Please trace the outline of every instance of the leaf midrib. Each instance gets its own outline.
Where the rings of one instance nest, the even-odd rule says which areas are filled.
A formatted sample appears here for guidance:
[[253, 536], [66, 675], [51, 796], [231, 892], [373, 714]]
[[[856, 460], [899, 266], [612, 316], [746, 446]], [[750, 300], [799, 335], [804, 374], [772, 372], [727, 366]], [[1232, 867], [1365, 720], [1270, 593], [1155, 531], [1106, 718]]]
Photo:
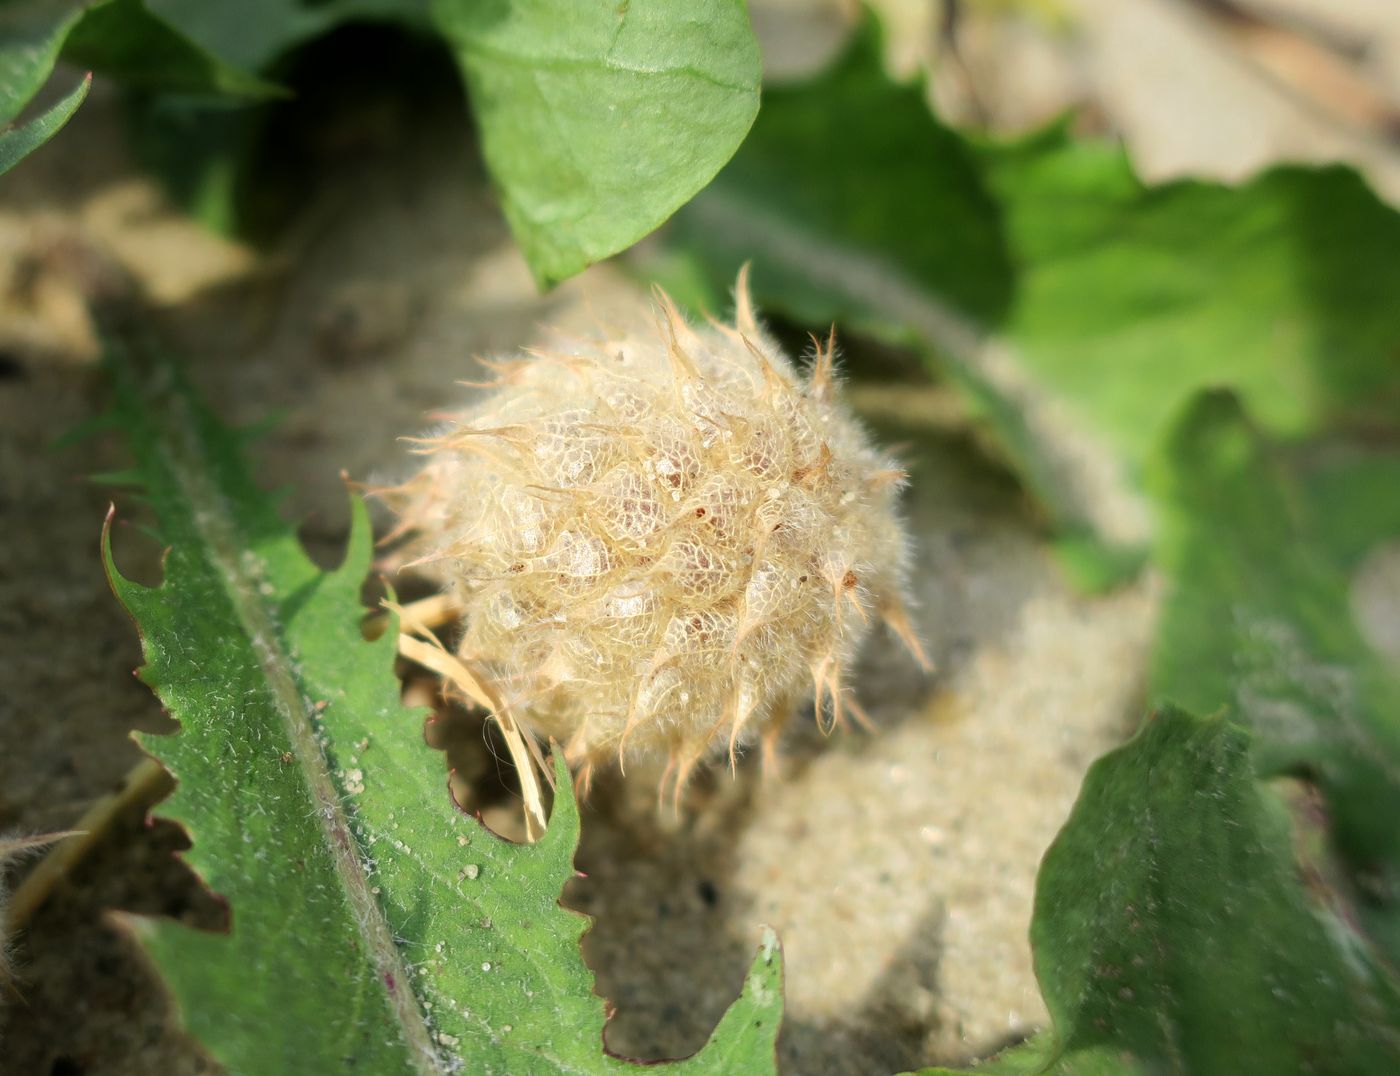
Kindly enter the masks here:
[[195, 419], [183, 393], [154, 385], [149, 377], [141, 388], [164, 399], [153, 411], [167, 417], [165, 435], [159, 442], [169, 472], [192, 508], [190, 519], [208, 559], [220, 579], [229, 604], [250, 645], [286, 733], [295, 760], [306, 779], [308, 792], [352, 919], [381, 988], [390, 981], [404, 986], [386, 992], [414, 1066], [419, 1072], [435, 1076], [442, 1072], [432, 1038], [413, 991], [407, 987], [412, 978], [393, 940], [392, 931], [371, 889], [347, 815], [311, 721], [312, 703], [301, 687], [277, 621], [260, 595], [260, 580], [251, 559], [240, 556], [241, 545], [222, 496], [205, 476], [217, 470], [205, 458]]

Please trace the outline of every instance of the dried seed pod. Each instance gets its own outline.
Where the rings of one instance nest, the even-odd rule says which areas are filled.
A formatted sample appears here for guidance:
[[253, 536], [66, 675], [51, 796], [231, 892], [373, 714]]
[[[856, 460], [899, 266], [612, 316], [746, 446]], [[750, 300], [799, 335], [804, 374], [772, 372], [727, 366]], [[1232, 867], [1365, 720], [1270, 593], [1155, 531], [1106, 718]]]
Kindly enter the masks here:
[[909, 548], [896, 506], [901, 470], [870, 441], [839, 398], [833, 378], [833, 342], [820, 345], [804, 377], [755, 322], [741, 275], [736, 324], [691, 328], [660, 293], [661, 317], [653, 332], [600, 340], [502, 365], [494, 388], [420, 442], [427, 457], [423, 471], [398, 491], [405, 526], [414, 532], [421, 564], [452, 589], [466, 616], [459, 655], [483, 676], [522, 727], [563, 742], [567, 757], [584, 775], [604, 759], [664, 754], [678, 791], [696, 761], [763, 735], [766, 749], [795, 705], [814, 689], [823, 725], [842, 717], [844, 675], [875, 614], [883, 615], [923, 661], [900, 605]]

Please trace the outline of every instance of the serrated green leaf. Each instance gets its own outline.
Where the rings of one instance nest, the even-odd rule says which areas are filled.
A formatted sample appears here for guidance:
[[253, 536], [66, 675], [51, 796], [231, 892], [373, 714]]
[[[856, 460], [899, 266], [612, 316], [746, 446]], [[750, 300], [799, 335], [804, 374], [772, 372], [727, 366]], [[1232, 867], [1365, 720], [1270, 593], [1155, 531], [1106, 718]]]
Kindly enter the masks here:
[[974, 1071], [1004, 1075], [1190, 1074], [1293, 1073], [1381, 1076], [1400, 1067], [1400, 992], [1394, 979], [1349, 925], [1301, 885], [1291, 846], [1287, 812], [1279, 799], [1254, 779], [1248, 733], [1222, 719], [1204, 720], [1168, 707], [1156, 714], [1132, 741], [1092, 765], [1070, 818], [1047, 853], [1039, 875], [1031, 934], [1036, 970], [1053, 1022], [1052, 1030]]
[[[1141, 467], [1173, 414], [1202, 385], [1234, 385], [1269, 429], [1292, 436], [1368, 416], [1390, 419], [1400, 407], [1400, 316], [1392, 297], [1400, 292], [1400, 218], [1346, 168], [1277, 168], [1237, 188], [1199, 181], [1144, 187], [1116, 147], [1071, 139], [1062, 124], [1014, 143], [992, 143], [957, 132], [930, 114], [922, 85], [892, 82], [882, 67], [878, 29], [869, 22], [834, 67], [808, 83], [769, 90], [752, 132], [729, 166], [675, 219], [668, 267], [688, 254], [709, 272], [711, 303], [721, 306], [737, 265], [749, 258], [759, 305], [811, 324], [837, 320], [922, 349], [968, 391], [1080, 557], [1092, 559], [1095, 544], [1141, 544], [1147, 528], [1144, 513], [1102, 511], [1100, 488], [1138, 489]], [[1126, 565], [1120, 562], [1088, 567], [1111, 579]]]
[[1363, 885], [1360, 912], [1400, 963], [1400, 770], [1400, 680], [1367, 645], [1352, 617], [1348, 569], [1357, 557], [1356, 539], [1400, 538], [1399, 487], [1385, 482], [1400, 475], [1395, 459], [1354, 459], [1324, 469], [1325, 481], [1312, 486], [1321, 503], [1310, 503], [1305, 487], [1244, 415], [1235, 397], [1218, 391], [1202, 395], [1177, 423], [1149, 478], [1163, 509], [1157, 557], [1169, 580], [1151, 675], [1152, 694], [1202, 712], [1227, 711], [1254, 731], [1256, 763], [1263, 774], [1301, 774], [1316, 782], [1326, 797], [1338, 846]]
[[85, 78], [71, 91], [41, 115], [20, 126], [0, 132], [0, 174], [4, 174], [32, 152], [51, 138], [70, 118], [85, 98], [90, 88], [91, 76]]
[[433, 0], [433, 17], [455, 52], [465, 77], [484, 152], [511, 227], [540, 286], [549, 286], [628, 246], [655, 229], [709, 181], [740, 145], [758, 110], [761, 59], [741, 0]]
[[[141, 627], [146, 663], [141, 674], [181, 725], [177, 735], [140, 738], [179, 782], [160, 812], [181, 822], [192, 838], [187, 861], [231, 909], [228, 933], [199, 933], [167, 921], [151, 921], [142, 930], [189, 1029], [234, 1073], [357, 1072], [589, 1073], [625, 1067], [603, 1051], [604, 1008], [577, 947], [588, 920], [559, 906], [578, 836], [578, 813], [562, 763], [551, 824], [538, 845], [505, 843], [452, 805], [440, 756], [424, 747], [419, 715], [401, 708], [393, 669], [395, 632], [368, 644], [360, 636], [358, 591], [369, 565], [372, 535], [358, 501], [344, 566], [325, 573], [308, 561], [293, 532], [248, 475], [237, 434], [222, 426], [185, 387], [175, 368], [118, 343], [111, 358], [116, 413], [168, 550], [162, 586], [150, 590], [124, 579], [105, 552], [113, 588]], [[770, 1072], [781, 1007], [781, 955], [769, 936], [740, 996], [701, 1053], [675, 1067], [687, 1072]]]

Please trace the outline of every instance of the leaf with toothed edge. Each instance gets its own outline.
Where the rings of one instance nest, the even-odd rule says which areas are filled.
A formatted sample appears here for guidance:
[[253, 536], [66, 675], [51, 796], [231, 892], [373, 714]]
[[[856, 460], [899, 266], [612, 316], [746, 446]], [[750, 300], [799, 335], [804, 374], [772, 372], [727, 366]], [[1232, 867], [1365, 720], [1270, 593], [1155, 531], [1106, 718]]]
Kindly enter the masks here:
[[[393, 670], [395, 632], [369, 644], [361, 638], [359, 588], [368, 568], [372, 545], [367, 513], [356, 499], [346, 561], [335, 571], [318, 570], [247, 471], [239, 436], [219, 423], [185, 385], [177, 369], [121, 333], [109, 352], [116, 416], [167, 551], [162, 585], [151, 590], [122, 577], [104, 538], [103, 554], [112, 587], [141, 629], [146, 663], [139, 673], [181, 725], [174, 736], [140, 736], [141, 745], [173, 773], [178, 787], [158, 812], [183, 824], [193, 844], [184, 857], [229, 908], [226, 933], [199, 932], [164, 920], [141, 921], [138, 930], [174, 993], [184, 1023], [231, 1072], [591, 1072], [621, 1070], [627, 1063], [603, 1051], [604, 1008], [577, 946], [588, 919], [558, 905], [577, 841], [580, 817], [562, 763], [550, 827], [537, 845], [511, 845], [452, 806], [442, 759], [422, 743], [419, 716], [401, 706]], [[781, 1006], [781, 955], [770, 933], [737, 1000], [701, 1052], [670, 1067], [696, 1073], [772, 1071]]]

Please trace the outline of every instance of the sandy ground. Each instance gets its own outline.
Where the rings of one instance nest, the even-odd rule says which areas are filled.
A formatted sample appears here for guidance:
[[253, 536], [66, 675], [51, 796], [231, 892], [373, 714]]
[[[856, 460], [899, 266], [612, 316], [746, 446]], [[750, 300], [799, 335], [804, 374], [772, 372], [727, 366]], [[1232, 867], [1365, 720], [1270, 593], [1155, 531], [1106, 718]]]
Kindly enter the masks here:
[[[1156, 599], [1150, 578], [1103, 598], [1077, 596], [1056, 572], [1034, 512], [947, 395], [889, 356], [856, 346], [852, 356], [908, 381], [897, 389], [858, 380], [852, 399], [886, 440], [905, 443], [913, 477], [906, 509], [918, 538], [918, 624], [939, 669], [926, 679], [883, 637], [869, 647], [861, 695], [880, 730], [821, 738], [807, 722], [794, 727], [782, 778], [761, 782], [755, 764], [701, 779], [682, 819], [657, 816], [651, 787], [604, 779], [585, 809], [580, 869], [566, 902], [597, 917], [584, 951], [616, 1013], [607, 1036], [613, 1050], [644, 1057], [676, 1056], [697, 1048], [737, 989], [763, 923], [779, 928], [788, 957], [788, 1013], [779, 1053], [787, 1073], [874, 1073], [983, 1056], [1044, 1022], [1025, 935], [1037, 861], [1069, 809], [1087, 764], [1134, 727]], [[473, 355], [505, 351], [539, 338], [543, 324], [581, 330], [645, 297], [618, 267], [599, 267], [544, 298], [535, 293], [455, 116], [348, 157], [275, 251], [258, 254], [207, 234], [179, 214], [127, 161], [114, 102], [99, 91], [57, 141], [6, 179], [0, 211], [0, 630], [6, 685], [0, 700], [0, 832], [66, 827], [139, 758], [126, 732], [169, 724], [130, 672], [139, 660], [134, 633], [102, 580], [96, 541], [109, 493], [80, 479], [120, 460], [101, 440], [54, 453], [54, 435], [101, 408], [104, 393], [80, 296], [95, 280], [133, 279], [157, 309], [161, 331], [230, 421], [285, 415], [261, 448], [264, 472], [297, 487], [292, 508], [314, 553], [333, 559], [345, 525], [341, 469], [366, 480], [402, 473], [406, 458], [395, 437], [419, 429], [424, 411], [453, 401]], [[180, 832], [134, 811], [36, 917], [19, 943], [23, 1001], [0, 1008], [0, 1072], [94, 1074], [208, 1071], [209, 1064], [175, 1026], [157, 981], [105, 909], [207, 919], [208, 901], [173, 856]], [[1091, 92], [1110, 64], [1068, 67], [1053, 34], [1036, 44], [1064, 98]], [[458, 738], [493, 824], [513, 825], [474, 727]], [[118, 535], [118, 556], [134, 575], [152, 577], [155, 552], [129, 529]], [[1379, 177], [1395, 163], [1382, 143], [1374, 160], [1355, 153]], [[1108, 122], [1131, 128], [1128, 108]]]

